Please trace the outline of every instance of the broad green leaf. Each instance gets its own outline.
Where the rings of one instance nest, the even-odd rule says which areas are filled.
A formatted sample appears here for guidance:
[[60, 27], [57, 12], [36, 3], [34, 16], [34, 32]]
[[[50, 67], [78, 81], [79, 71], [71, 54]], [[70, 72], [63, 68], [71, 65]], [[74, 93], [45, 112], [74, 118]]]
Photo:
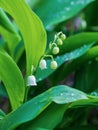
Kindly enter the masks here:
[[[84, 98], [85, 100], [85, 95], [77, 90], [75, 90], [69, 87], [63, 88], [64, 87], [60, 86], [57, 91], [57, 89], [52, 89], [52, 91], [50, 91], [53, 98], [52, 100], [56, 103], [58, 104], [53, 104], [51, 105], [44, 111], [33, 121], [27, 124], [22, 128], [26, 128], [26, 125], [28, 130], [32, 130], [34, 126], [35, 127], [42, 127], [48, 129], [53, 129], [57, 126], [56, 125], [60, 123], [64, 114], [64, 112], [68, 109], [68, 105], [64, 104], [66, 105], [56, 105], [59, 104], [70, 103], [71, 100], [73, 102], [79, 99], [81, 99], [81, 97], [82, 96], [83, 96], [82, 98]], [[60, 88], [62, 87], [62, 89]]]
[[0, 83], [0, 95], [1, 97], [5, 97], [8, 98], [8, 95], [6, 91], [4, 86]]
[[0, 50], [0, 78], [1, 80], [4, 84], [10, 100], [11, 105], [13, 110], [17, 108], [23, 103], [24, 97], [24, 92], [25, 88], [24, 87], [24, 83], [22, 75], [19, 69], [15, 63], [12, 59], [7, 53], [2, 50]]
[[[46, 33], [42, 24], [40, 20], [36, 15], [27, 5], [24, 1], [25, 0], [13, 0], [13, 3], [12, 0], [0, 0], [0, 6], [13, 17], [18, 26], [23, 37], [23, 38], [25, 45], [26, 52], [27, 64], [27, 74], [28, 76], [31, 72], [31, 68], [33, 64], [35, 68], [37, 67], [39, 60], [44, 53], [46, 45]], [[6, 4], [7, 3], [9, 4]]]
[[88, 27], [90, 27], [90, 30], [94, 31], [98, 31], [98, 23], [97, 25], [98, 22], [98, 18], [97, 20], [94, 16], [94, 13], [95, 15], [97, 11], [98, 13], [98, 7], [97, 9], [98, 5], [98, 1], [96, 0], [95, 1], [94, 3], [89, 5], [86, 9], [85, 12], [85, 16], [87, 23]]
[[[82, 92], [74, 89], [72, 88], [67, 87], [67, 86], [62, 85], [60, 86], [54, 87], [50, 89], [36, 97], [25, 103], [19, 108], [15, 111], [9, 114], [4, 118], [0, 121], [0, 130], [6, 130], [7, 128], [12, 129], [14, 129], [21, 124], [26, 123], [24, 122], [30, 121], [34, 119], [46, 108], [53, 102], [57, 103], [58, 104], [65, 104], [70, 102], [74, 102], [79, 100], [79, 101], [83, 99], [87, 100], [88, 99], [85, 93]], [[7, 120], [7, 124], [6, 122]]]
[[[23, 39], [22, 42], [21, 40], [17, 46], [16, 46], [14, 54], [14, 58], [16, 62], [17, 63], [22, 55], [24, 51], [24, 44]], [[23, 60], [24, 60], [24, 59], [23, 58]]]
[[5, 113], [0, 109], [0, 120], [5, 117]]
[[0, 25], [4, 27], [6, 29], [12, 33], [16, 33], [16, 32], [13, 25], [5, 13], [1, 7], [0, 8]]
[[[60, 67], [64, 62], [75, 59], [79, 57], [85, 53], [94, 43], [93, 43], [89, 45], [85, 45], [80, 48], [73, 51], [69, 53], [66, 53], [62, 55], [56, 57], [55, 56], [54, 61], [55, 59], [58, 64], [58, 67]], [[41, 70], [39, 67], [36, 73], [37, 82], [38, 81], [40, 81], [47, 77], [55, 71], [56, 70], [52, 70], [50, 67], [50, 64], [51, 60], [47, 60], [46, 63], [47, 61], [47, 69]]]
[[16, 34], [6, 30], [5, 28], [1, 27], [0, 28], [0, 33], [4, 38], [6, 42], [7, 46], [9, 50], [10, 55], [14, 58], [12, 59], [16, 59], [14, 57], [15, 50], [17, 46], [21, 39], [21, 38], [17, 32]]
[[60, 48], [60, 53], [62, 54], [66, 52], [69, 52], [75, 49], [79, 48], [84, 45], [84, 46], [93, 42], [97, 41], [98, 39], [98, 33], [96, 32], [84, 32], [82, 33], [81, 33], [74, 35], [71, 36], [66, 39], [65, 39], [64, 43]]
[[3, 10], [4, 9], [0, 8], [0, 26], [1, 24], [0, 29], [0, 34], [5, 38], [8, 45], [9, 50], [12, 57], [14, 56], [14, 54], [15, 48], [17, 44], [21, 39], [16, 29], [11, 21], [7, 16]]
[[[48, 130], [50, 129], [46, 129], [37, 127], [33, 127], [34, 130]], [[31, 129], [32, 129], [32, 128], [31, 127]]]
[[63, 117], [64, 113], [68, 107], [66, 106], [68, 105], [58, 105], [53, 103], [45, 109], [39, 116], [32, 121], [28, 123], [27, 123], [21, 127], [19, 128], [21, 129], [18, 128], [17, 130], [26, 129], [28, 130], [32, 130], [37, 127], [41, 127], [48, 130], [53, 130], [57, 125], [58, 124], [61, 122]]
[[25, 0], [29, 6], [33, 9], [34, 7], [40, 0]]
[[0, 36], [0, 46], [2, 46], [3, 48], [5, 41], [5, 39]]
[[[98, 77], [97, 79], [98, 71], [98, 61], [94, 60], [93, 60], [91, 61], [90, 61], [87, 63], [83, 65], [82, 63], [82, 65], [78, 71], [77, 72], [75, 78], [75, 82], [74, 87], [78, 89], [87, 93], [91, 93], [91, 92], [96, 90], [97, 89], [98, 89], [97, 85], [98, 87]], [[97, 54], [97, 58], [98, 57], [98, 53], [95, 54]], [[98, 50], [96, 51], [98, 52]], [[82, 70], [81, 68], [82, 66]]]
[[78, 126], [74, 127], [76, 126], [72, 127], [74, 126], [70, 127], [72, 126], [68, 127], [64, 127], [63, 129], [60, 130], [97, 130], [98, 129], [98, 125], [87, 125], [85, 126]]
[[14, 56], [15, 50], [15, 49], [17, 45], [21, 39], [21, 37], [20, 37], [16, 28], [14, 25], [9, 19], [2, 9], [0, 8], [1, 15], [0, 16], [1, 16], [0, 19], [0, 25], [1, 23], [0, 30], [0, 34], [2, 34], [2, 35], [5, 39], [6, 44], [7, 42], [7, 46], [9, 50], [10, 55], [17, 61]]
[[[65, 77], [69, 75], [69, 74], [75, 70], [77, 70], [77, 67], [79, 70], [79, 66], [80, 67], [87, 62], [88, 62], [98, 57], [98, 46], [95, 46], [93, 47], [86, 52], [85, 54], [80, 57], [79, 57], [76, 59], [75, 59], [71, 62], [66, 65], [63, 71], [63, 72], [65, 76]], [[59, 77], [60, 79], [59, 80], [63, 79], [61, 78], [63, 77]], [[79, 81], [79, 83], [78, 86], [80, 83]]]
[[85, 7], [89, 4], [95, 0], [48, 0], [50, 1], [43, 0], [39, 6], [36, 10], [36, 12], [42, 20], [46, 28], [47, 27], [51, 25], [57, 24], [63, 21], [67, 20], [72, 17], [74, 16]]
[[83, 100], [79, 101], [77, 100], [76, 102], [72, 102], [69, 107], [69, 108], [73, 108], [84, 107], [94, 106], [98, 106], [98, 96], [86, 95], [88, 98], [87, 100]]
[[82, 107], [83, 110], [83, 107], [88, 106], [86, 107], [93, 106], [98, 106], [98, 98], [94, 97], [93, 99], [79, 100], [78, 101], [67, 104], [60, 105], [56, 104], [53, 104], [53, 103], [44, 110], [38, 117], [31, 121], [22, 125], [19, 130], [26, 128], [26, 129], [31, 130], [35, 127], [42, 127], [48, 129], [54, 129], [55, 127], [56, 126], [60, 123], [64, 114], [65, 111], [66, 113], [66, 110], [71, 110], [71, 108], [75, 108]]

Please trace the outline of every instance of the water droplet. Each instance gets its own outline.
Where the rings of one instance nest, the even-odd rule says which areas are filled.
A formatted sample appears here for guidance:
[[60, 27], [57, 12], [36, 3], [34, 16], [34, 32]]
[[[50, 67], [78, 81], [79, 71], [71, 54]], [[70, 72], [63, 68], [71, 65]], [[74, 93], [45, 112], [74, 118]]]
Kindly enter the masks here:
[[74, 56], [72, 52], [71, 51], [70, 55], [72, 59], [73, 57]]
[[65, 10], [68, 11], [71, 9], [68, 7], [66, 7]]
[[84, 4], [84, 2], [85, 1], [81, 0], [76, 3], [78, 4]]
[[66, 57], [65, 60], [66, 61], [68, 61], [70, 59]]
[[61, 17], [65, 19], [65, 16], [64, 15]]
[[92, 92], [91, 95], [96, 96], [98, 96], [98, 93], [96, 92]]
[[88, 46], [84, 44], [83, 47], [86, 48]]
[[70, 1], [72, 2], [69, 4], [74, 5], [75, 4], [74, 1]]
[[72, 93], [71, 96], [74, 96], [76, 94]]
[[58, 56], [57, 55], [56, 60], [59, 60], [60, 57]]
[[79, 52], [78, 51], [77, 56], [79, 56]]
[[40, 81], [43, 79], [39, 78], [39, 82]]
[[60, 96], [63, 96], [65, 94], [61, 93]]
[[58, 1], [58, 3], [61, 3], [63, 1], [59, 0]]

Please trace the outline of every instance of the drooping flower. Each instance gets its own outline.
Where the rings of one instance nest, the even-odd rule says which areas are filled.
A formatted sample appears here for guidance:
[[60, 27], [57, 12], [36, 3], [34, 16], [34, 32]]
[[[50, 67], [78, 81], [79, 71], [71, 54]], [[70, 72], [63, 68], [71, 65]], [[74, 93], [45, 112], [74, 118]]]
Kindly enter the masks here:
[[52, 53], [56, 55], [57, 54], [59, 53], [59, 47], [54, 47]]
[[63, 42], [59, 37], [57, 40], [57, 44], [60, 45], [64, 44], [63, 43]]
[[47, 67], [46, 60], [42, 59], [39, 64], [39, 67], [42, 69], [47, 69]]
[[35, 76], [33, 75], [29, 75], [31, 76], [28, 76], [27, 86], [36, 86], [37, 85]]
[[56, 61], [52, 61], [50, 65], [51, 70], [52, 69], [56, 69], [58, 66], [57, 62]]
[[63, 41], [66, 39], [66, 35], [62, 33], [61, 36], [60, 36]]

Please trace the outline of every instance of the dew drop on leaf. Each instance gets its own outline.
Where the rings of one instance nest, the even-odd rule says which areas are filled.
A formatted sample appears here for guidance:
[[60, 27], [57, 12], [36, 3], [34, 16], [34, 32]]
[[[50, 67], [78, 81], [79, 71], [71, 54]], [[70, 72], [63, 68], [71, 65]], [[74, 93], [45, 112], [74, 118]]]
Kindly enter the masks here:
[[70, 1], [72, 2], [69, 4], [74, 5], [75, 4], [74, 1]]
[[66, 11], [70, 11], [70, 8], [68, 7], [65, 8]]

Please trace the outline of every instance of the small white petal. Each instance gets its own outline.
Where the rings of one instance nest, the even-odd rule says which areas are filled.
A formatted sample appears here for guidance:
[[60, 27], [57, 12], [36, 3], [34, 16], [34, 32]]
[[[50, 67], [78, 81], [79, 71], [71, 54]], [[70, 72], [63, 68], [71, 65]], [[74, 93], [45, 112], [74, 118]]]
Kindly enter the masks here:
[[30, 75], [29, 77], [28, 75], [28, 81], [27, 86], [36, 86], [37, 85], [35, 76], [34, 75]]
[[42, 69], [47, 69], [46, 62], [46, 60], [42, 59], [40, 62], [39, 67]]

